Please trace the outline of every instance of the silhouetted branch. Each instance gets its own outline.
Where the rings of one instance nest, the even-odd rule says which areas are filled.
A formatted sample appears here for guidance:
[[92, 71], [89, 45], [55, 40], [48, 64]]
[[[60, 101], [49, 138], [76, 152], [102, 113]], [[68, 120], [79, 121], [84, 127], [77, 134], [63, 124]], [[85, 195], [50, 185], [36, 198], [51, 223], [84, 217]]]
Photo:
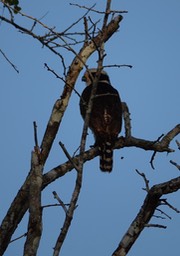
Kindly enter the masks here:
[[39, 147], [38, 142], [37, 129], [37, 125], [35, 121], [33, 123], [34, 131], [34, 135], [35, 147], [38, 148]]
[[176, 142], [177, 145], [179, 150], [180, 150], [180, 143], [177, 139]]
[[[7, 244], [3, 241], [9, 242], [11, 237], [18, 224], [24, 215], [28, 208], [28, 203], [27, 199], [28, 197], [29, 177], [27, 179], [15, 198], [0, 228], [0, 241], [3, 245]], [[115, 148], [132, 147], [136, 147], [141, 148], [146, 150], [150, 150], [160, 152], [172, 152], [172, 149], [169, 149], [169, 141], [166, 140], [167, 145], [161, 144], [160, 140], [157, 144], [152, 141], [144, 140], [132, 137], [126, 138], [120, 137], [116, 144]], [[51, 170], [43, 175], [43, 181], [42, 190], [52, 182], [58, 178], [61, 177], [74, 168], [74, 167], [68, 160], [67, 162], [56, 167]], [[98, 148], [92, 148], [83, 153], [83, 159], [84, 162], [88, 161], [92, 159], [98, 155]], [[176, 125], [170, 132], [172, 141], [174, 137], [180, 133], [180, 125]], [[79, 154], [73, 158], [73, 162], [77, 164], [79, 163]], [[6, 224], [8, 222], [8, 230]], [[4, 248], [1, 245], [0, 248]], [[169, 137], [169, 133], [168, 134]]]
[[[157, 218], [166, 219], [167, 218], [171, 220], [172, 218], [166, 213], [162, 210], [158, 208], [155, 210], [161, 213], [161, 215], [165, 216], [165, 217], [154, 215], [152, 216]], [[159, 203], [159, 205], [162, 205], [162, 203], [161, 203], [163, 199], [161, 199]]]
[[145, 174], [140, 172], [136, 169], [135, 171], [144, 179], [145, 185], [146, 187], [142, 189], [144, 190], [148, 192], [149, 192], [150, 188], [149, 187], [149, 180], [147, 179]]
[[[76, 81], [81, 70], [92, 53], [96, 51], [98, 47], [102, 44], [102, 41], [105, 42], [116, 32], [122, 19], [122, 16], [117, 16], [105, 27], [103, 33], [100, 31], [96, 36], [80, 49], [79, 53], [73, 52], [76, 55], [70, 66], [69, 70], [67, 74], [66, 80], [63, 92], [60, 99], [55, 102], [46, 130], [42, 141], [40, 158], [42, 167], [44, 165], [51, 149], [51, 147], [55, 138], [61, 122], [63, 116], [69, 102], [70, 97]], [[25, 182], [17, 194], [14, 200], [9, 209], [7, 214], [4, 219], [0, 228], [0, 254], [3, 254], [7, 247], [12, 235], [28, 208], [28, 193], [30, 181], [30, 177], [28, 176]], [[1, 19], [6, 22], [13, 26], [17, 29], [31, 36], [39, 41], [43, 44], [42, 38], [38, 36], [31, 31], [17, 24], [12, 20], [8, 20], [7, 18], [0, 16], [0, 20]], [[53, 52], [61, 57], [63, 57], [46, 43], [44, 44]], [[50, 32], [54, 33], [58, 36], [53, 30], [47, 27]], [[46, 25], [42, 24], [45, 29]], [[40, 25], [42, 23], [37, 21]], [[6, 227], [8, 222], [8, 228]]]
[[66, 215], [67, 213], [67, 209], [66, 204], [64, 204], [62, 200], [60, 198], [56, 192], [56, 191], [51, 192], [53, 193], [55, 200], [56, 198], [58, 202], [59, 202], [63, 209], [65, 213]]
[[27, 233], [24, 233], [24, 234], [10, 241], [10, 243], [12, 243], [22, 238], [27, 236]]
[[[64, 78], [60, 76], [53, 70], [49, 67], [47, 63], [44, 63], [44, 65], [47, 69], [49, 71], [54, 75], [55, 75], [56, 78], [59, 79], [65, 83], [66, 83], [66, 82], [65, 78]], [[74, 88], [71, 89], [78, 95], [79, 98], [80, 96], [80, 95], [76, 89]], [[69, 86], [71, 85], [66, 85]]]
[[[91, 7], [83, 6], [78, 4], [70, 3], [70, 5], [75, 6], [80, 8], [85, 9], [89, 11], [95, 12], [99, 14], [103, 14], [103, 15], [107, 12], [105, 11], [99, 11], [94, 9], [95, 5], [94, 5]], [[119, 13], [117, 14], [122, 13], [120, 14], [124, 13], [128, 13], [128, 11], [122, 10], [124, 11], [110, 10], [109, 10], [108, 14], [113, 14], [117, 13], [115, 14]]]
[[[150, 141], [137, 138], [133, 137], [123, 138], [125, 137], [120, 137], [116, 143], [115, 145], [115, 149], [118, 149], [126, 147], [135, 147], [140, 148], [144, 150], [162, 152], [173, 152], [173, 150], [169, 148], [169, 145], [164, 145], [164, 142], [161, 146], [161, 141], [157, 142], [159, 143], [154, 143], [154, 141]], [[56, 167], [51, 170], [45, 174], [44, 173], [43, 180], [43, 187], [46, 186], [56, 179], [64, 175], [75, 167], [68, 161], [67, 162]], [[83, 160], [84, 162], [92, 160], [92, 159], [98, 155], [98, 148], [96, 147], [97, 148], [92, 148], [86, 151], [82, 154]], [[173, 135], [171, 139], [173, 140], [176, 133], [177, 136], [180, 132], [180, 125], [176, 125], [172, 130], [177, 131], [172, 133]], [[72, 158], [73, 162], [77, 164], [79, 163], [79, 159], [80, 155], [76, 155], [76, 156]]]
[[[85, 150], [86, 139], [87, 137], [87, 132], [89, 125], [89, 123], [91, 112], [93, 105], [93, 100], [94, 96], [96, 93], [97, 86], [99, 79], [99, 77], [101, 73], [104, 56], [104, 51], [103, 44], [104, 46], [104, 41], [103, 36], [100, 42], [99, 40], [97, 51], [99, 56], [98, 60], [98, 64], [96, 76], [93, 82], [93, 86], [90, 97], [84, 123], [83, 128], [80, 145], [80, 155], [78, 163], [78, 165], [77, 166], [71, 158], [70, 159], [70, 161], [76, 169], [77, 170], [77, 174], [76, 181], [74, 189], [68, 210], [67, 211], [65, 220], [62, 228], [55, 245], [54, 250], [53, 256], [58, 256], [65, 239], [73, 218], [74, 212], [76, 208], [76, 204], [78, 200], [81, 189], [82, 183], [83, 173], [83, 169], [84, 161], [82, 156]], [[103, 25], [101, 31], [101, 35], [105, 34], [104, 33], [104, 30], [106, 30], [107, 24], [107, 19], [104, 19]], [[87, 47], [86, 42], [83, 47]], [[108, 9], [110, 3], [111, 2], [107, 1], [109, 3], [108, 5]], [[91, 42], [94, 42], [93, 38]], [[67, 154], [65, 154], [69, 157], [71, 157]], [[105, 18], [108, 18], [108, 14], [107, 17]], [[64, 152], [67, 153], [65, 150]], [[94, 44], [97, 46], [95, 43]]]
[[[66, 237], [72, 221], [81, 189], [84, 163], [92, 159], [98, 155], [98, 147], [85, 151], [85, 147], [88, 125], [97, 84], [100, 72], [103, 67], [127, 67], [132, 68], [132, 65], [111, 65], [103, 66], [103, 61], [105, 54], [103, 46], [118, 29], [123, 18], [121, 15], [114, 17], [115, 14], [127, 11], [114, 11], [110, 9], [111, 0], [106, 0], [106, 9], [104, 12], [95, 10], [93, 6], [89, 8], [75, 4], [71, 4], [87, 10], [85, 14], [61, 33], [55, 31], [55, 28], [51, 28], [37, 19], [19, 11], [19, 14], [32, 22], [30, 30], [21, 26], [15, 21], [11, 6], [7, 6], [9, 12], [10, 18], [8, 19], [0, 15], [0, 19], [23, 33], [28, 35], [37, 40], [60, 58], [63, 69], [64, 77], [60, 77], [55, 71], [51, 69], [45, 64], [46, 68], [64, 83], [64, 89], [61, 97], [57, 99], [53, 107], [40, 148], [38, 147], [37, 127], [34, 121], [34, 132], [35, 150], [32, 154], [31, 163], [31, 169], [24, 183], [18, 192], [11, 205], [0, 227], [0, 256], [4, 253], [14, 232], [28, 209], [30, 214], [29, 219], [27, 236], [24, 251], [24, 255], [36, 255], [42, 231], [42, 210], [45, 206], [41, 207], [41, 191], [47, 186], [57, 179], [76, 168], [76, 180], [71, 199], [69, 204], [64, 204], [55, 191], [53, 194], [65, 211], [65, 220], [54, 249], [54, 256], [59, 255], [61, 248]], [[71, 157], [61, 142], [60, 144], [69, 161], [55, 167], [43, 175], [43, 169], [62, 121], [63, 116], [67, 108], [73, 90], [79, 95], [74, 87], [81, 70], [85, 67], [87, 69], [86, 61], [96, 50], [99, 57], [98, 62], [97, 73], [94, 82], [94, 87], [90, 99], [83, 129], [80, 146], [80, 151], [78, 155]], [[162, 195], [175, 192], [180, 189], [180, 177], [154, 186], [150, 190], [149, 182], [144, 174], [137, 171], [144, 179], [146, 186], [147, 195], [142, 207], [113, 254], [113, 256], [125, 256], [142, 231], [146, 227], [155, 227], [164, 228], [166, 227], [158, 224], [149, 224], [149, 220], [154, 216], [154, 211], [159, 210], [163, 215], [168, 216], [162, 211], [156, 208], [160, 205], [164, 204], [179, 213], [179, 210], [169, 204], [165, 199], [161, 199]], [[153, 166], [154, 155], [158, 152], [175, 152], [169, 147], [170, 143], [180, 132], [180, 124], [176, 125], [173, 129], [166, 134], [153, 141], [136, 138], [131, 135], [131, 122], [129, 110], [127, 104], [123, 101], [123, 114], [125, 130], [125, 137], [120, 137], [115, 144], [115, 149], [120, 149], [126, 147], [136, 147], [145, 150], [155, 151], [150, 162]], [[66, 73], [65, 59], [59, 51], [60, 47], [73, 53], [74, 58]], [[91, 11], [104, 15], [101, 30], [97, 26], [99, 21], [94, 22], [90, 17], [86, 18], [86, 15]], [[82, 20], [84, 20], [84, 33], [71, 33], [70, 30]], [[70, 46], [79, 42], [83, 43], [81, 48], [78, 53]], [[37, 35], [34, 31], [37, 26], [41, 27], [45, 33], [41, 35]], [[16, 68], [9, 60], [4, 53], [0, 50], [3, 55], [13, 68], [18, 72]], [[75, 39], [74, 35], [80, 35], [84, 37], [82, 41]], [[179, 165], [172, 161], [170, 162], [179, 169]], [[109, 14], [111, 20], [108, 24]], [[92, 25], [88, 28], [88, 22]], [[176, 142], [179, 148], [179, 142]]]
[[6, 60], [13, 68], [18, 74], [19, 72], [19, 71], [15, 65], [11, 62], [4, 52], [0, 49], [0, 53], [3, 55]]
[[172, 160], [170, 160], [170, 163], [175, 166], [179, 171], [180, 169], [180, 165], [177, 164], [177, 163]]
[[180, 210], [179, 210], [173, 206], [169, 203], [168, 204], [167, 199], [161, 199], [161, 205], [166, 205], [171, 209], [175, 211], [176, 213], [180, 213]]
[[151, 228], [149, 227], [157, 228], [161, 228], [165, 229], [168, 227], [163, 225], [157, 224], [146, 224], [145, 227]]
[[180, 124], [178, 124], [170, 131], [165, 135], [163, 137], [160, 141], [154, 140], [156, 141], [150, 141], [137, 138], [130, 136], [132, 137], [127, 138], [124, 140], [118, 140], [115, 146], [115, 148], [130, 147], [134, 146], [146, 150], [150, 150], [160, 152], [169, 152], [167, 153], [174, 152], [174, 150], [170, 148], [169, 147], [170, 143], [179, 133], [180, 135]]
[[63, 143], [61, 142], [59, 142], [59, 144], [62, 149], [64, 153], [68, 159], [73, 165], [76, 170], [79, 171], [79, 166], [78, 166], [73, 162], [72, 158], [66, 149]]
[[103, 68], [115, 68], [113, 67], [119, 68], [124, 67], [133, 68], [133, 66], [132, 65], [124, 64], [113, 64], [111, 65], [104, 65]]
[[121, 240], [116, 250], [113, 252], [112, 256], [123, 256], [127, 255], [128, 252], [139, 236], [140, 234], [149, 222], [149, 221], [152, 217], [155, 211], [157, 206], [159, 205], [159, 201], [162, 195], [163, 195], [175, 192], [180, 189], [180, 177], [178, 177], [167, 182], [156, 185], [152, 187], [149, 191], [139, 212], [136, 217], [131, 224], [129, 228]]
[[[28, 200], [27, 202], [28, 196], [29, 178], [28, 176], [25, 182], [19, 191], [13, 202], [10, 207], [7, 214], [4, 219], [0, 228], [0, 253], [4, 251], [10, 240], [12, 235], [18, 224], [21, 220], [28, 208]], [[154, 143], [154, 141], [143, 140], [138, 138], [132, 137], [126, 138], [120, 137], [116, 143], [115, 148], [119, 149], [125, 147], [136, 147], [148, 150], [160, 152], [172, 152], [173, 150], [169, 148], [169, 141], [166, 140], [167, 145], [160, 143], [162, 142]], [[50, 184], [55, 180], [63, 176], [68, 172], [72, 170], [75, 167], [68, 161], [63, 164], [59, 165], [43, 175], [43, 180], [42, 189], [43, 189]], [[88, 161], [92, 159], [98, 155], [98, 148], [91, 148], [83, 153], [82, 157], [84, 162]], [[172, 141], [174, 137], [180, 133], [180, 125], [176, 125], [170, 132]], [[72, 158], [74, 163], [79, 164], [79, 154], [73, 158]], [[8, 222], [8, 230], [6, 224]], [[168, 134], [169, 137], [169, 133]]]
[[[155, 169], [153, 162], [157, 152], [155, 150], [151, 158], [150, 162], [152, 169]], [[158, 137], [158, 139], [153, 143], [157, 143], [159, 140], [160, 142], [160, 140], [164, 135], [163, 133], [162, 135]]]

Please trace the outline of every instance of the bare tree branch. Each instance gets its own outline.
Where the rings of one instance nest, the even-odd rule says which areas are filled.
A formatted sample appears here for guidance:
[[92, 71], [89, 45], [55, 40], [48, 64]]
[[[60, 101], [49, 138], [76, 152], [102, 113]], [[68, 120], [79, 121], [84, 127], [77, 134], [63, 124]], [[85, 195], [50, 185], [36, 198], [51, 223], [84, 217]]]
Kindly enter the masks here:
[[134, 146], [140, 148], [141, 148], [145, 150], [151, 150], [159, 152], [169, 152], [167, 153], [174, 152], [174, 150], [170, 148], [169, 147], [170, 143], [180, 132], [180, 124], [178, 124], [170, 131], [159, 141], [155, 140], [156, 141], [150, 141], [137, 138], [133, 137], [132, 136], [123, 141], [122, 139], [122, 141], [119, 139], [115, 146], [115, 148], [130, 147]]
[[168, 206], [169, 208], [173, 210], [177, 213], [180, 213], [180, 210], [179, 210], [173, 206], [169, 203], [168, 204], [167, 199], [161, 199], [161, 203], [163, 206], [163, 204]]
[[120, 21], [122, 20], [122, 16], [118, 16], [108, 24], [104, 30], [103, 35], [102, 37], [102, 32], [100, 31], [96, 37], [92, 39], [89, 43], [82, 48], [81, 49], [74, 59], [68, 72], [66, 79], [66, 83], [64, 87], [64, 90], [60, 99], [57, 100], [53, 108], [46, 130], [42, 143], [41, 147], [42, 149], [41, 159], [44, 164], [49, 154], [52, 144], [55, 138], [61, 122], [63, 116], [66, 109], [73, 89], [76, 81], [78, 77], [79, 73], [83, 67], [86, 61], [93, 52], [97, 50], [96, 46], [100, 46], [103, 38], [103, 42], [105, 42], [112, 36], [114, 32], [118, 29]]
[[[154, 217], [163, 219], [167, 218], [171, 220], [172, 218], [166, 213], [162, 210], [158, 208], [156, 208], [156, 212], [157, 211], [161, 213], [161, 215], [165, 216], [165, 217], [154, 215], [152, 216]], [[163, 199], [161, 199], [159, 205], [162, 205], [162, 203], [161, 203]]]
[[142, 189], [146, 191], [149, 192], [150, 188], [149, 187], [149, 180], [147, 179], [145, 174], [140, 172], [136, 169], [135, 171], [144, 179], [145, 184], [145, 188]]
[[42, 218], [41, 197], [42, 177], [42, 166], [39, 162], [39, 156], [36, 152], [32, 152], [32, 163], [30, 175], [29, 198], [28, 196], [29, 208], [29, 212], [30, 214], [29, 219], [27, 236], [26, 241], [24, 247], [24, 256], [34, 256], [36, 255], [40, 240], [42, 231]]
[[177, 139], [176, 142], [177, 145], [179, 150], [180, 150], [180, 143]]
[[[81, 189], [82, 183], [83, 173], [83, 169], [84, 161], [82, 156], [85, 150], [86, 139], [87, 137], [87, 132], [89, 124], [90, 116], [93, 105], [93, 100], [94, 96], [96, 93], [97, 86], [99, 79], [100, 74], [102, 69], [104, 56], [104, 47], [103, 49], [104, 42], [104, 38], [102, 37], [101, 41], [99, 41], [97, 49], [99, 55], [97, 71], [96, 76], [93, 82], [93, 89], [92, 89], [87, 109], [83, 128], [80, 145], [80, 156], [78, 165], [76, 182], [75, 186], [70, 203], [63, 226], [60, 233], [55, 246], [53, 256], [58, 256], [65, 239], [73, 218], [74, 213]], [[102, 36], [104, 33], [104, 29], [105, 31], [107, 26], [108, 14], [104, 20], [103, 25], [101, 32]], [[107, 1], [109, 2], [106, 8], [110, 8], [110, 2], [112, 1]], [[93, 38], [92, 41], [96, 44]], [[84, 45], [86, 48], [86, 41]], [[70, 161], [76, 166], [74, 162]]]
[[132, 246], [135, 242], [152, 217], [156, 209], [156, 208], [159, 204], [160, 197], [163, 195], [175, 192], [180, 189], [180, 177], [179, 177], [166, 182], [153, 186], [149, 191], [139, 212], [136, 217], [131, 224], [129, 228], [121, 240], [117, 248], [113, 253], [112, 256], [126, 256]]
[[72, 158], [66, 149], [63, 143], [61, 142], [59, 142], [59, 146], [60, 145], [62, 149], [69, 161], [73, 164], [74, 168], [78, 171], [80, 170], [79, 167], [80, 166], [78, 166], [73, 162]]
[[[55, 77], [59, 79], [65, 83], [66, 83], [66, 82], [65, 78], [61, 77], [53, 70], [46, 64], [48, 63], [44, 63], [44, 65], [47, 69], [49, 71], [53, 74], [55, 75]], [[77, 90], [73, 87], [72, 90], [73, 88], [73, 90], [78, 96], [80, 99], [80, 95]], [[69, 85], [68, 85], [68, 86], [72, 87]]]
[[[58, 256], [60, 251], [66, 237], [72, 221], [81, 189], [82, 183], [84, 163], [92, 159], [98, 155], [98, 149], [95, 148], [85, 151], [88, 125], [97, 84], [100, 72], [103, 67], [127, 67], [132, 68], [132, 65], [111, 65], [103, 66], [103, 60], [105, 56], [104, 45], [118, 29], [123, 18], [120, 14], [114, 18], [114, 14], [121, 13], [127, 11], [114, 11], [110, 9], [111, 4], [111, 0], [106, 0], [106, 8], [104, 12], [95, 10], [94, 5], [91, 7], [81, 6], [77, 4], [70, 4], [87, 10], [85, 14], [61, 33], [56, 32], [55, 28], [51, 28], [37, 19], [19, 11], [20, 15], [32, 21], [30, 30], [21, 26], [15, 22], [15, 18], [13, 14], [14, 9], [3, 1], [5, 5], [8, 9], [10, 18], [8, 19], [1, 15], [0, 20], [9, 24], [23, 33], [29, 35], [38, 41], [61, 59], [61, 63], [64, 71], [63, 73], [64, 77], [60, 77], [56, 72], [51, 69], [45, 64], [46, 68], [51, 72], [59, 79], [64, 82], [64, 89], [60, 98], [58, 98], [53, 107], [40, 148], [38, 144], [37, 131], [36, 123], [34, 121], [34, 131], [35, 149], [32, 153], [31, 164], [31, 169], [24, 183], [18, 192], [7, 213], [0, 227], [0, 255], [3, 255], [15, 230], [26, 212], [29, 208], [29, 217], [28, 230], [24, 250], [24, 255], [36, 255], [42, 231], [42, 218], [41, 191], [54, 181], [74, 169], [76, 169], [76, 180], [71, 199], [69, 204], [64, 204], [55, 191], [53, 194], [65, 211], [65, 220], [56, 242], [53, 255]], [[62, 121], [63, 116], [67, 108], [73, 90], [78, 94], [74, 87], [80, 72], [84, 67], [88, 70], [86, 63], [87, 60], [96, 50], [99, 56], [97, 69], [98, 71], [94, 80], [94, 87], [90, 99], [83, 129], [80, 146], [80, 151], [78, 155], [71, 157], [61, 142], [60, 144], [64, 152], [68, 158], [68, 161], [55, 167], [43, 175], [43, 169]], [[145, 182], [147, 195], [139, 212], [122, 239], [112, 256], [118, 256], [126, 255], [142, 231], [146, 227], [151, 227], [166, 228], [165, 226], [157, 224], [149, 224], [149, 221], [154, 215], [155, 210], [160, 211], [162, 215], [168, 216], [162, 211], [156, 208], [160, 205], [164, 204], [179, 213], [177, 209], [168, 203], [166, 199], [161, 199], [162, 195], [175, 192], [180, 189], [180, 177], [154, 186], [150, 190], [149, 182], [144, 174], [136, 170], [138, 174], [142, 176]], [[131, 135], [131, 122], [129, 110], [127, 105], [124, 101], [123, 106], [123, 114], [125, 130], [125, 137], [120, 137], [115, 144], [115, 149], [120, 149], [124, 147], [137, 147], [146, 150], [154, 151], [151, 161], [152, 167], [156, 152], [175, 152], [170, 147], [170, 143], [180, 132], [180, 124], [176, 125], [171, 131], [155, 140], [151, 141], [136, 138]], [[67, 71], [65, 60], [59, 50], [62, 48], [72, 52], [74, 58]], [[90, 16], [87, 20], [86, 15], [91, 11], [104, 15], [101, 29], [98, 29], [99, 21], [94, 22]], [[84, 31], [80, 33], [71, 33], [71, 29], [82, 20], [84, 20]], [[72, 47], [73, 44], [84, 43], [78, 53]], [[34, 32], [37, 27], [46, 32], [42, 35], [38, 35]], [[11, 63], [4, 53], [0, 50], [2, 54], [15, 70], [18, 72], [17, 68]], [[172, 161], [170, 162], [179, 169], [179, 165]], [[81, 41], [76, 35], [86, 37]], [[88, 22], [92, 25], [88, 28]], [[111, 20], [108, 24], [109, 16]], [[179, 148], [179, 142], [176, 142]]]
[[[94, 4], [92, 7], [83, 6], [78, 4], [70, 3], [70, 5], [78, 7], [83, 9], [87, 9], [87, 10], [95, 12], [99, 14], [104, 14], [107, 12], [101, 11], [100, 11], [93, 9], [95, 6]], [[109, 14], [112, 13], [112, 14], [117, 13], [122, 13], [120, 14], [124, 13], [128, 13], [128, 11], [122, 10], [124, 11], [111, 10], [110, 9]]]
[[[102, 42], [106, 42], [117, 30], [122, 19], [122, 16], [117, 16], [105, 27], [102, 35], [101, 31], [91, 40], [83, 47], [75, 57], [71, 65], [66, 78], [66, 83], [64, 87], [64, 90], [61, 96], [61, 99], [58, 99], [54, 105], [42, 142], [40, 159], [43, 167], [49, 154], [52, 145], [55, 138], [61, 122], [63, 116], [66, 109], [73, 89], [78, 76], [86, 61], [93, 52], [97, 50], [97, 46], [100, 46]], [[28, 190], [30, 183], [30, 177], [28, 176], [25, 182], [21, 188], [18, 193], [10, 207], [7, 214], [4, 219], [0, 228], [0, 254], [3, 254], [7, 247], [12, 235], [14, 232], [18, 224], [21, 220], [28, 208], [28, 200], [27, 202], [28, 194]], [[16, 28], [24, 32], [41, 41], [41, 38], [36, 35], [30, 31], [5, 18], [0, 16], [0, 19], [12, 25]]]
[[[0, 228], [0, 254], [4, 252], [11, 238], [11, 237], [28, 208], [28, 189], [30, 182], [29, 176], [28, 176], [11, 205], [4, 219]], [[125, 147], [136, 147], [141, 148], [146, 150], [150, 150], [160, 152], [172, 152], [172, 149], [169, 149], [169, 140], [167, 141], [167, 145], [161, 143], [161, 141], [157, 143], [153, 141], [144, 140], [133, 137], [126, 138], [120, 137], [116, 143], [115, 148], [119, 149]], [[74, 166], [68, 160], [66, 163], [59, 165], [43, 175], [43, 180], [42, 189], [43, 189], [55, 180], [61, 177], [74, 168]], [[92, 148], [84, 152], [82, 156], [84, 162], [88, 161], [92, 159], [98, 155], [98, 148]], [[173, 140], [175, 136], [180, 133], [180, 125], [176, 125], [170, 132], [171, 136], [171, 140]], [[79, 163], [79, 154], [73, 158], [73, 162], [77, 164]]]
[[113, 68], [114, 67], [119, 68], [124, 67], [133, 68], [133, 66], [132, 65], [124, 64], [114, 64], [110, 65], [105, 65], [102, 67], [107, 68]]
[[163, 225], [157, 224], [147, 224], [144, 226], [149, 228], [150, 227], [157, 228], [161, 228], [166, 229], [168, 227]]
[[59, 202], [63, 209], [66, 215], [67, 213], [67, 207], [66, 206], [57, 194], [56, 191], [51, 192], [53, 193], [55, 200], [56, 198], [58, 202]]
[[39, 146], [38, 142], [37, 129], [37, 125], [35, 121], [33, 123], [34, 131], [34, 135], [35, 147], [38, 148]]
[[27, 233], [24, 233], [24, 234], [10, 241], [10, 243], [12, 243], [22, 238], [27, 236]]
[[19, 71], [15, 65], [11, 62], [4, 52], [0, 49], [0, 53], [3, 55], [6, 60], [13, 68], [18, 74], [19, 72]]
[[177, 163], [172, 160], [170, 160], [170, 163], [175, 166], [179, 171], [180, 169], [180, 165], [177, 164]]
[[130, 114], [127, 104], [124, 102], [122, 102], [122, 108], [124, 121], [125, 133], [126, 138], [132, 137], [131, 136], [131, 121]]
[[[164, 143], [161, 148], [161, 145], [159, 141], [158, 144], [155, 144], [154, 141], [143, 140], [138, 138], [133, 137], [123, 138], [125, 137], [120, 137], [116, 143], [115, 148], [115, 149], [119, 148], [118, 149], [126, 147], [137, 147], [143, 149], [152, 151], [156, 150], [158, 152], [172, 152], [172, 149], [169, 149], [168, 145], [164, 146]], [[75, 167], [68, 161], [67, 162], [56, 167], [51, 170], [45, 174], [43, 176], [43, 187], [46, 186], [56, 179], [64, 175]], [[96, 147], [97, 148], [92, 148], [83, 153], [82, 157], [84, 162], [92, 160], [92, 159], [98, 155], [98, 148]], [[79, 163], [79, 159], [80, 155], [76, 155], [73, 159], [72, 157], [73, 162], [77, 164]], [[176, 134], [177, 136], [180, 132], [180, 125], [178, 131], [177, 126], [175, 126], [171, 131], [175, 129], [176, 130]]]

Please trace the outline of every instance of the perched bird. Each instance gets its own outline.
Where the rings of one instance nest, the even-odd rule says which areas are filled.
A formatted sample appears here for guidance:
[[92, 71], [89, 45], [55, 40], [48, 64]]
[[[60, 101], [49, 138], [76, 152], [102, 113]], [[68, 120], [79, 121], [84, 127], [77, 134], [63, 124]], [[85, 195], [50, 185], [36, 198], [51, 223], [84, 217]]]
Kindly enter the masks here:
[[[98, 80], [96, 93], [93, 99], [93, 104], [90, 116], [89, 127], [92, 131], [94, 135], [95, 139], [95, 146], [98, 146], [100, 159], [100, 169], [104, 172], [111, 172], [113, 165], [113, 147], [121, 130], [122, 122], [122, 106], [119, 94], [117, 90], [111, 85], [109, 77], [107, 73], [102, 70]], [[88, 69], [82, 78], [82, 81], [86, 82], [86, 87], [82, 93], [80, 100], [80, 111], [84, 120], [85, 118], [88, 104], [93, 86], [94, 79], [97, 73], [97, 69]]]

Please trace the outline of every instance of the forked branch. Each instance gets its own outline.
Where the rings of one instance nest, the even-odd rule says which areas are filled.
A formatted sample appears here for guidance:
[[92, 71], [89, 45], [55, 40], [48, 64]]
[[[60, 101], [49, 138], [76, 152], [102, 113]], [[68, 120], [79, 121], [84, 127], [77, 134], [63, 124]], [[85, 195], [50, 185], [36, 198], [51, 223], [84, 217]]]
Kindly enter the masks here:
[[180, 189], [180, 177], [178, 177], [167, 182], [156, 185], [152, 187], [149, 191], [139, 212], [136, 217], [131, 224], [129, 228], [121, 240], [116, 250], [113, 252], [112, 256], [126, 256], [130, 249], [137, 239], [142, 231], [147, 225], [149, 221], [152, 217], [158, 205], [159, 205], [161, 196], [162, 196], [166, 194], [173, 193]]
[[[39, 157], [40, 163], [43, 168], [46, 161], [59, 128], [65, 111], [67, 107], [75, 84], [80, 72], [85, 65], [87, 59], [98, 49], [96, 48], [101, 46], [102, 42], [105, 43], [116, 32], [119, 26], [123, 16], [119, 15], [106, 24], [103, 28], [103, 32], [99, 30], [94, 37], [84, 44], [78, 53], [77, 53], [72, 49], [73, 54], [75, 55], [74, 59], [71, 64], [66, 76], [64, 88], [61, 98], [57, 99], [52, 110], [43, 139], [41, 145], [41, 151]], [[12, 235], [17, 227], [19, 223], [22, 219], [29, 206], [28, 198], [29, 196], [29, 187], [31, 183], [31, 175], [29, 175], [17, 194], [8, 211], [4, 219], [0, 228], [0, 255], [2, 255], [6, 249], [8, 245]], [[56, 54], [62, 59], [62, 55], [57, 52], [46, 42], [42, 36], [36, 35], [30, 28], [30, 30], [19, 25], [13, 20], [13, 16], [10, 20], [0, 15], [0, 19], [26, 34], [27, 34], [36, 39], [51, 51]], [[34, 21], [39, 24], [45, 29], [46, 29], [55, 36], [62, 39], [60, 34], [56, 32], [52, 29], [48, 27], [41, 22], [35, 19]], [[26, 15], [27, 18], [34, 19], [31, 17]]]

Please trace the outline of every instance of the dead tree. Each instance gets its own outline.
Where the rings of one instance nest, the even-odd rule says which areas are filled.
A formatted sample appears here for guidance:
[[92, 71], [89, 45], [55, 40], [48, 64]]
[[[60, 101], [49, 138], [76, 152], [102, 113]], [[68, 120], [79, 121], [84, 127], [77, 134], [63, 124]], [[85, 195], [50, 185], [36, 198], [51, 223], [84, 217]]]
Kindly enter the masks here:
[[[59, 143], [68, 159], [66, 163], [62, 163], [45, 173], [43, 171], [50, 152], [57, 134], [61, 128], [61, 123], [73, 91], [77, 92], [75, 87], [78, 76], [83, 68], [89, 69], [86, 62], [94, 52], [98, 52], [97, 69], [99, 70], [104, 67], [103, 62], [105, 55], [104, 44], [120, 29], [120, 25], [123, 18], [122, 14], [127, 11], [115, 11], [111, 10], [111, 0], [106, 0], [106, 9], [102, 12], [95, 9], [95, 6], [90, 7], [75, 5], [76, 7], [85, 9], [85, 14], [64, 31], [59, 32], [35, 18], [23, 13], [17, 3], [10, 5], [9, 1], [1, 1], [2, 6], [8, 11], [9, 15], [5, 16], [0, 16], [1, 21], [5, 22], [16, 29], [36, 40], [59, 58], [62, 65], [62, 75], [57, 74], [48, 64], [45, 64], [46, 69], [59, 79], [64, 82], [64, 88], [62, 94], [55, 102], [41, 143], [38, 142], [37, 129], [36, 121], [34, 124], [34, 149], [31, 156], [31, 168], [24, 183], [19, 190], [0, 226], [0, 255], [4, 254], [18, 225], [27, 211], [29, 210], [29, 219], [24, 248], [24, 255], [36, 255], [42, 235], [42, 227], [43, 209], [41, 201], [41, 192], [51, 183], [72, 171], [76, 171], [76, 180], [71, 199], [67, 206], [54, 190], [53, 194], [65, 212], [65, 219], [54, 248], [54, 256], [59, 255], [72, 221], [80, 193], [83, 176], [83, 167], [86, 161], [89, 161], [98, 155], [98, 149], [95, 147], [85, 151], [85, 147], [89, 117], [88, 115], [85, 121], [80, 142], [79, 153], [75, 156], [70, 156], [63, 144]], [[144, 228], [147, 226], [155, 211], [159, 205], [163, 204], [170, 206], [168, 202], [161, 198], [163, 195], [175, 192], [180, 189], [180, 177], [173, 179], [161, 184], [157, 184], [150, 189], [147, 179], [144, 174], [139, 173], [145, 180], [147, 194], [140, 210], [117, 247], [112, 255], [117, 255], [121, 256], [126, 255]], [[125, 131], [125, 137], [120, 136], [114, 148], [119, 149], [126, 147], [135, 147], [154, 152], [151, 161], [152, 167], [155, 154], [159, 152], [173, 152], [169, 145], [172, 140], [180, 133], [180, 124], [178, 124], [166, 134], [162, 136], [157, 140], [151, 141], [133, 137], [131, 130], [130, 114], [126, 103], [123, 103], [123, 112]], [[75, 55], [68, 69], [65, 64], [65, 58], [61, 52], [61, 49], [70, 51]], [[16, 15], [19, 15], [32, 22], [32, 27], [29, 29], [16, 22]], [[81, 22], [84, 24], [84, 29], [77, 38], [77, 33], [70, 33], [72, 28]], [[94, 21], [90, 18], [91, 11], [103, 15], [102, 23]], [[7, 57], [5, 53], [1, 50], [1, 52], [5, 58], [16, 71], [18, 71], [15, 66]], [[43, 30], [41, 35], [34, 32], [36, 27]], [[78, 52], [74, 50], [73, 45], [80, 45]], [[115, 64], [114, 67], [120, 67], [121, 65]], [[129, 64], [124, 66], [132, 67]], [[171, 163], [177, 166], [179, 164]]]

